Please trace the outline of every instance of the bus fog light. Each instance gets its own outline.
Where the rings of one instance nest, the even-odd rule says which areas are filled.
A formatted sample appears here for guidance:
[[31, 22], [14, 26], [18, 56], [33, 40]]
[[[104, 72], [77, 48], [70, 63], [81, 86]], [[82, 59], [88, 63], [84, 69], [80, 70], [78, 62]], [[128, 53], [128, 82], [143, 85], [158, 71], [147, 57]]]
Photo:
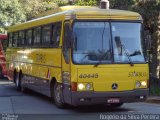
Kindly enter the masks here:
[[145, 87], [146, 85], [147, 87], [147, 85], [146, 81], [142, 81], [141, 84], [141, 85]]
[[86, 86], [86, 90], [90, 90], [92, 87], [93, 86], [89, 83], [87, 83]]
[[84, 84], [80, 83], [78, 85], [78, 89], [81, 90], [83, 90], [85, 88]]
[[142, 85], [141, 84], [138, 80], [136, 83], [136, 87], [138, 88]]

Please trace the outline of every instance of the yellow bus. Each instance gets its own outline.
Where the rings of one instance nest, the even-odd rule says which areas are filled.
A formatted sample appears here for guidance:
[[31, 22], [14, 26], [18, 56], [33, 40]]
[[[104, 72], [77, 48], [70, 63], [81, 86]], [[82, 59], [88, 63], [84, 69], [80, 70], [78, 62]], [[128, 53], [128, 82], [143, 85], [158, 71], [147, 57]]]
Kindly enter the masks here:
[[8, 77], [14, 81], [18, 90], [23, 91], [27, 89], [30, 89], [48, 96], [52, 98], [58, 107], [62, 107], [66, 104], [73, 105], [73, 106], [86, 105], [105, 104], [114, 107], [119, 107], [124, 103], [144, 101], [147, 97], [148, 93], [148, 89], [149, 73], [144, 44], [143, 35], [143, 25], [142, 18], [138, 13], [127, 11], [108, 9], [102, 9], [94, 7], [81, 6], [66, 6], [54, 11], [50, 14], [46, 14], [43, 16], [24, 23], [12, 26], [8, 28], [9, 41], [8, 44], [9, 46], [6, 53], [8, 70]]

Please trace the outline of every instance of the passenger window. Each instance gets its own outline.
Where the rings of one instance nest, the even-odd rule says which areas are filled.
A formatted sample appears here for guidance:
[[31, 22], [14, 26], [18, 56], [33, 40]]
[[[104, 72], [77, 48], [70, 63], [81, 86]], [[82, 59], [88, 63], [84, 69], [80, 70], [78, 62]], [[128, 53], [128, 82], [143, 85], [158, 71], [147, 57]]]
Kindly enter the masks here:
[[14, 32], [16, 33], [13, 33], [13, 37], [12, 44], [13, 47], [17, 47], [18, 34], [18, 32]]
[[33, 46], [40, 46], [41, 42], [41, 27], [38, 27], [34, 29], [33, 36]]
[[53, 46], [58, 47], [60, 42], [61, 34], [61, 23], [57, 23], [59, 24], [55, 24], [53, 28], [53, 35], [51, 43]]
[[26, 40], [25, 44], [28, 46], [31, 46], [32, 44], [32, 30], [27, 30], [26, 33]]
[[11, 47], [12, 47], [12, 45], [13, 33], [9, 33], [8, 36], [9, 36], [8, 39], [9, 39], [8, 42], [8, 46]]
[[24, 31], [20, 31], [19, 34], [19, 36], [17, 46], [20, 47], [24, 46], [25, 36], [25, 35]]
[[48, 46], [49, 47], [50, 46], [51, 36], [51, 25], [45, 25], [47, 26], [43, 26], [42, 29], [42, 46]]

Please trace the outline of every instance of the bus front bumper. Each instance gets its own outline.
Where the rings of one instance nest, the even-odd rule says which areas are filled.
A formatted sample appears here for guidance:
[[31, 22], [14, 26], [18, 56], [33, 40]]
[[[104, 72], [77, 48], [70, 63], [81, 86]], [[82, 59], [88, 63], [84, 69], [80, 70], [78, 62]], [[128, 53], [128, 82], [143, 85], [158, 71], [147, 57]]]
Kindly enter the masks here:
[[[86, 91], [84, 92], [72, 91], [71, 94], [71, 105], [77, 106], [82, 105], [89, 105], [102, 104], [106, 104], [110, 102], [118, 102], [118, 101], [113, 101], [115, 100], [119, 100], [119, 102], [120, 103], [124, 103], [137, 102], [141, 102], [145, 101], [148, 95], [149, 91], [149, 89], [138, 89], [136, 90], [129, 91], [115, 92], [90, 92]], [[109, 101], [110, 100], [112, 101]]]

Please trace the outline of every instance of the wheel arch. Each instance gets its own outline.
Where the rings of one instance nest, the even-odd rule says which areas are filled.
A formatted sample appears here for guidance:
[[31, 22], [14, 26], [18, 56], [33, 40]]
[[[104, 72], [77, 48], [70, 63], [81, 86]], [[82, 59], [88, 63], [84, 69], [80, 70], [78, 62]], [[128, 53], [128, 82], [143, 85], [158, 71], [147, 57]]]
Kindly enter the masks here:
[[22, 74], [22, 70], [20, 68], [19, 73]]
[[15, 84], [16, 82], [16, 74], [17, 70], [15, 68], [13, 71], [13, 80]]
[[55, 77], [52, 77], [51, 81], [50, 82], [50, 96], [53, 97], [53, 93], [52, 95], [53, 92], [52, 91], [54, 87], [54, 86], [57, 81]]

